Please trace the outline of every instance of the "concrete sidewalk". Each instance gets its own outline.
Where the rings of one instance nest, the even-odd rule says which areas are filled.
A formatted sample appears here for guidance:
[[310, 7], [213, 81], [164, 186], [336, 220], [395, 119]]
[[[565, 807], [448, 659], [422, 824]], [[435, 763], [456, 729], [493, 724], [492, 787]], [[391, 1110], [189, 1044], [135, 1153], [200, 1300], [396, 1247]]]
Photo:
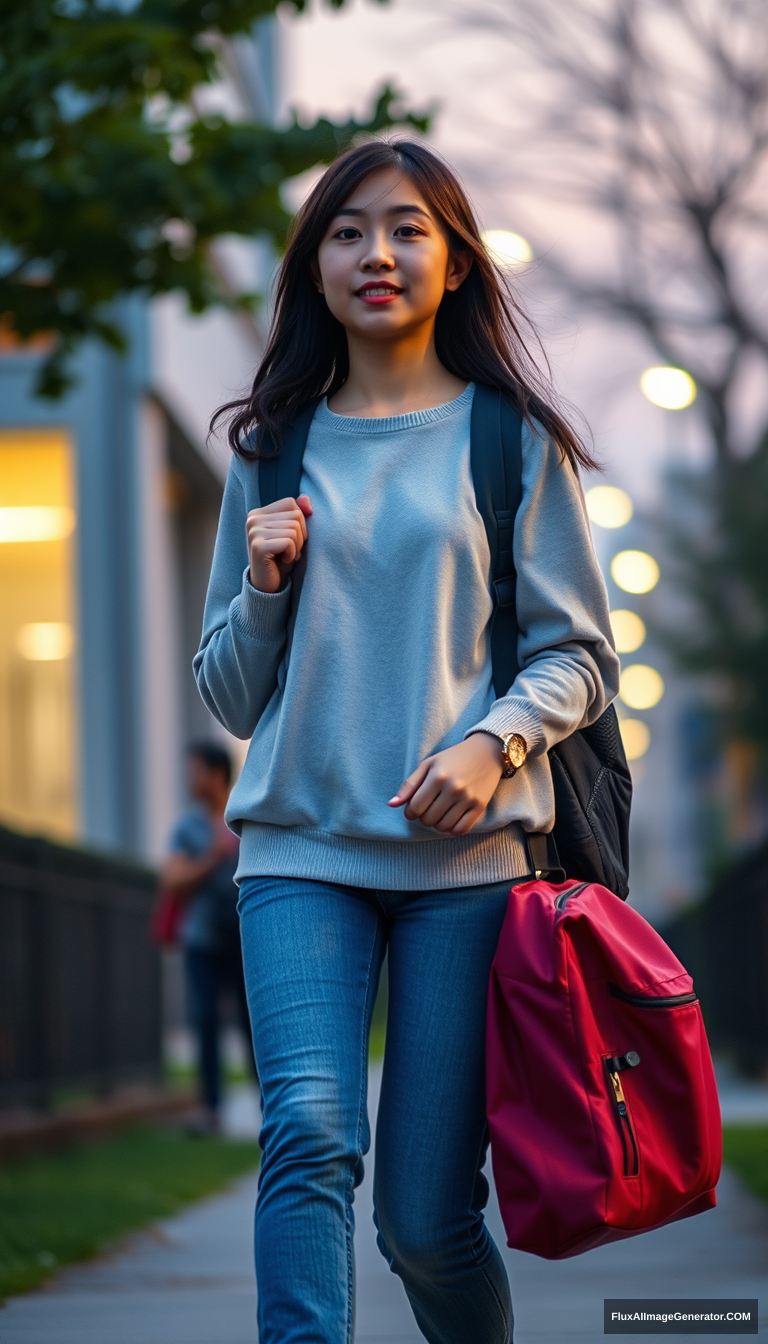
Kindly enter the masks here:
[[[98, 1262], [62, 1272], [41, 1292], [12, 1300], [0, 1313], [0, 1344], [256, 1344], [255, 1305], [251, 1245], [256, 1178], [251, 1176], [224, 1194], [202, 1202], [129, 1241], [121, 1249]], [[516, 1344], [563, 1344], [564, 1340], [595, 1344], [603, 1338], [603, 1297], [763, 1297], [760, 1337], [768, 1338], [768, 1209], [751, 1198], [727, 1172], [719, 1187], [720, 1207], [706, 1215], [563, 1262], [553, 1263], [507, 1251], [517, 1321]], [[356, 1200], [358, 1292], [357, 1344], [422, 1344], [398, 1280], [390, 1274], [376, 1247], [372, 1225], [370, 1168]], [[722, 1079], [724, 1111], [735, 1118], [768, 1118], [768, 1088], [752, 1089], [747, 1096], [734, 1079]], [[241, 1133], [251, 1131], [257, 1120], [254, 1099], [243, 1092], [230, 1104], [229, 1127]], [[489, 1224], [500, 1245], [505, 1243], [496, 1204], [489, 1209]], [[373, 1074], [371, 1103], [374, 1108], [378, 1077]], [[688, 1335], [689, 1340], [705, 1340], [712, 1336]]]

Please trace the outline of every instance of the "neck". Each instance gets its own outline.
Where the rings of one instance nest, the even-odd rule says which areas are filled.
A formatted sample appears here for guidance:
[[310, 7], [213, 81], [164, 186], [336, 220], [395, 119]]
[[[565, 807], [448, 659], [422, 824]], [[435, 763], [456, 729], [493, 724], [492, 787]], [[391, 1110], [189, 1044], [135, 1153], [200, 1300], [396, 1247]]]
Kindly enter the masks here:
[[394, 341], [370, 340], [348, 331], [349, 375], [344, 385], [329, 401], [329, 406], [335, 413], [373, 418], [401, 414], [429, 408], [454, 399], [464, 390], [467, 382], [450, 373], [440, 362], [435, 347], [433, 323], [427, 331], [420, 330]]

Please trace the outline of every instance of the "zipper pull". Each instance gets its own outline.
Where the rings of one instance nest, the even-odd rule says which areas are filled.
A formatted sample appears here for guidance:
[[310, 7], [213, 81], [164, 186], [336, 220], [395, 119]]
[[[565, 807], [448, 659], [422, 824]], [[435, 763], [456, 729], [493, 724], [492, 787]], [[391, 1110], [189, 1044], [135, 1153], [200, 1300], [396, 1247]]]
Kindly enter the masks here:
[[626, 1112], [625, 1098], [621, 1081], [617, 1072], [610, 1072], [609, 1076], [612, 1084], [617, 1105], [620, 1111], [623, 1105], [625, 1114]]

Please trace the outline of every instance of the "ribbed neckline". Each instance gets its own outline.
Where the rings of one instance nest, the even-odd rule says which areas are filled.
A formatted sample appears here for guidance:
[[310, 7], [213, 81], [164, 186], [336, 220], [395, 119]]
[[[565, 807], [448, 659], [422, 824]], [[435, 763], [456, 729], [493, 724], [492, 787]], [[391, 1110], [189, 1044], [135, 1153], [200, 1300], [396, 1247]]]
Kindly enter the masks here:
[[338, 432], [359, 435], [381, 434], [410, 429], [442, 420], [462, 410], [471, 403], [474, 391], [474, 383], [469, 383], [466, 389], [454, 400], [435, 407], [394, 416], [376, 418], [350, 417], [337, 414], [329, 409], [326, 397], [319, 403], [316, 413], [316, 419]]

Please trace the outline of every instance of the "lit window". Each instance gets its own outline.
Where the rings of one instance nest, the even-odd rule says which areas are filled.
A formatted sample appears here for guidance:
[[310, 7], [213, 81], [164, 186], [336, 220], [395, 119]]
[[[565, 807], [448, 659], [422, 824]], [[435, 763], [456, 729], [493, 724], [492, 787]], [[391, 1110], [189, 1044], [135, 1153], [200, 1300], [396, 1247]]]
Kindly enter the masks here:
[[611, 529], [620, 528], [631, 520], [633, 513], [633, 506], [629, 495], [618, 487], [604, 486], [594, 486], [586, 492], [585, 499], [590, 520], [601, 527]]
[[71, 626], [64, 622], [33, 622], [22, 626], [17, 635], [16, 646], [22, 657], [31, 661], [60, 661], [71, 656], [74, 645], [74, 633]]
[[72, 477], [72, 449], [65, 433], [55, 430], [0, 432], [0, 816], [7, 824], [29, 830], [39, 830], [63, 838], [74, 838], [78, 831], [77, 778], [77, 732], [73, 564], [73, 534], [76, 523]]
[[610, 612], [610, 620], [617, 653], [626, 653], [635, 652], [643, 643], [646, 637], [646, 628], [642, 619], [630, 610], [620, 609]]
[[0, 505], [0, 543], [41, 542], [62, 540], [69, 536], [75, 527], [75, 514], [71, 508], [59, 506], [12, 506]]
[[620, 685], [620, 697], [629, 708], [637, 710], [646, 710], [655, 706], [661, 699], [664, 693], [664, 682], [657, 670], [647, 665], [635, 664], [624, 669], [621, 674]]
[[647, 592], [654, 588], [659, 578], [659, 568], [655, 559], [645, 552], [637, 550], [627, 550], [618, 553], [611, 562], [610, 571], [615, 584], [626, 591], [639, 594]]

